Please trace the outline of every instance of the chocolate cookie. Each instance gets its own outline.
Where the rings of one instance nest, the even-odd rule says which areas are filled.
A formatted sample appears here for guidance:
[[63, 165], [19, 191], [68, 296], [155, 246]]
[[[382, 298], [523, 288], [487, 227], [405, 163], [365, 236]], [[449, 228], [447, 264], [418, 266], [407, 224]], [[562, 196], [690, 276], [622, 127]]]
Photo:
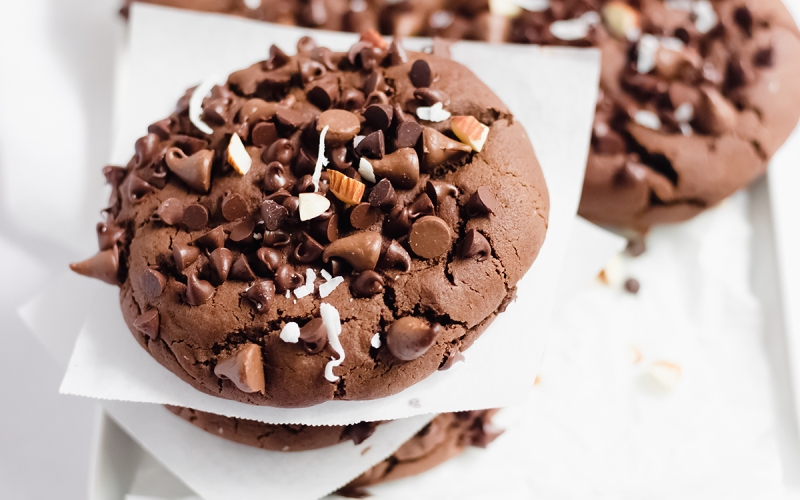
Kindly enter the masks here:
[[544, 240], [549, 206], [544, 179], [525, 131], [496, 96], [462, 65], [437, 56], [407, 52], [399, 45], [374, 36], [356, 43], [348, 53], [334, 53], [305, 38], [299, 42], [297, 56], [290, 57], [272, 46], [269, 59], [231, 75], [225, 84], [204, 83], [186, 93], [171, 116], [150, 126], [147, 135], [136, 141], [136, 154], [125, 168], [108, 166], [104, 172], [113, 189], [106, 222], [97, 226], [101, 253], [72, 267], [75, 271], [120, 285], [123, 314], [136, 339], [155, 359], [197, 389], [213, 395], [257, 405], [303, 407], [331, 400], [363, 400], [389, 396], [452, 364], [488, 326], [513, 295], [516, 284], [532, 264]]
[[[800, 116], [800, 86], [795, 84], [800, 72], [800, 33], [781, 0], [643, 0], [627, 2], [616, 0], [554, 0], [524, 3], [530, 10], [522, 9], [514, 0], [474, 1], [452, 1], [352, 2], [353, 11], [344, 12], [340, 1], [287, 2], [262, 0], [260, 9], [283, 13], [280, 22], [356, 31], [374, 29], [401, 36], [420, 35], [450, 38], [601, 48], [603, 55], [601, 88], [579, 214], [600, 224], [645, 230], [654, 224], [685, 220], [716, 204], [765, 172], [768, 161], [795, 127]], [[261, 19], [260, 10], [229, 2], [226, 12]]]

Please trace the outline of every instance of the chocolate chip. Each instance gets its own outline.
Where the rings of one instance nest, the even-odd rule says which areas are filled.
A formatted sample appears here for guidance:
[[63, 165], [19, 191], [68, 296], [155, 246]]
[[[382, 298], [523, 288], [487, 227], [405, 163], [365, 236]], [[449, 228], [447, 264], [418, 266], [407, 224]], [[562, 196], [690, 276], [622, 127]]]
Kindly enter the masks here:
[[241, 195], [234, 193], [228, 193], [223, 199], [221, 205], [221, 211], [224, 218], [228, 221], [236, 221], [247, 215], [249, 211], [248, 208], [247, 203]]
[[446, 197], [451, 196], [455, 197], [458, 196], [459, 192], [458, 188], [454, 185], [443, 181], [427, 180], [425, 187], [425, 191], [435, 207], [438, 207]]
[[152, 124], [147, 127], [148, 134], [154, 134], [159, 137], [162, 141], [168, 140], [170, 136], [170, 126], [172, 122], [170, 118], [166, 118]]
[[342, 146], [333, 149], [330, 154], [330, 158], [333, 163], [334, 167], [342, 171], [352, 168], [352, 161], [349, 156], [349, 152], [347, 146]]
[[339, 95], [339, 86], [337, 78], [327, 78], [318, 81], [306, 92], [306, 96], [309, 102], [322, 110], [330, 109], [338, 101]]
[[449, 104], [450, 100], [448, 95], [444, 91], [428, 88], [419, 88], [414, 91], [414, 98], [421, 102], [422, 106], [431, 106], [440, 102], [445, 106]]
[[624, 287], [626, 291], [632, 294], [638, 294], [640, 290], [640, 284], [638, 280], [632, 278], [625, 280]]
[[338, 226], [339, 218], [338, 214], [329, 211], [330, 217], [326, 217], [327, 212], [310, 222], [312, 233], [317, 238], [322, 241], [332, 242], [338, 239], [339, 235], [339, 230]]
[[489, 242], [481, 233], [474, 229], [470, 229], [466, 233], [459, 247], [459, 257], [463, 259], [469, 259], [474, 258], [479, 262], [487, 260], [491, 253], [491, 248]]
[[188, 156], [180, 149], [176, 147], [169, 148], [165, 155], [166, 164], [170, 171], [178, 177], [191, 188], [201, 192], [206, 192], [210, 189], [211, 179], [211, 170], [214, 156], [214, 152], [209, 150], [202, 150]]
[[141, 332], [151, 339], [157, 339], [159, 335], [159, 312], [155, 309], [149, 309], [134, 319], [133, 324], [134, 328]]
[[106, 183], [115, 189], [121, 185], [127, 174], [126, 169], [116, 166], [109, 166], [111, 165], [103, 167], [102, 172], [106, 180]]
[[246, 257], [244, 254], [240, 254], [238, 258], [233, 263], [230, 270], [229, 277], [230, 279], [247, 282], [253, 281], [256, 277], [250, 266]]
[[229, 229], [230, 229], [229, 239], [234, 242], [239, 243], [244, 242], [248, 242], [252, 239], [256, 225], [256, 223], [253, 217], [245, 217], [231, 225]]
[[257, 256], [259, 260], [271, 273], [275, 273], [284, 262], [284, 258], [282, 253], [274, 248], [263, 247], [257, 250]]
[[373, 91], [372, 93], [368, 94], [365, 100], [365, 108], [376, 104], [389, 105], [389, 98], [384, 92], [380, 91]]
[[209, 259], [214, 281], [218, 285], [226, 281], [230, 272], [233, 260], [233, 254], [228, 248], [216, 248], [211, 254]]
[[[303, 36], [298, 40], [297, 45], [297, 53], [307, 53], [311, 52], [319, 46], [317, 44], [312, 37], [308, 36]], [[324, 23], [324, 21], [318, 23], [318, 25]], [[313, 1], [309, 3], [320, 3], [318, 2], [313, 2]]]
[[167, 281], [165, 275], [154, 269], [147, 269], [142, 274], [140, 280], [140, 284], [144, 292], [148, 297], [153, 298], [159, 297], [163, 292], [166, 286]]
[[126, 234], [124, 229], [111, 223], [103, 223], [101, 222], [96, 225], [96, 232], [98, 240], [98, 245], [100, 250], [107, 250], [115, 246], [119, 240]]
[[276, 113], [275, 117], [278, 123], [287, 127], [293, 130], [300, 129], [309, 122], [309, 118], [299, 111], [289, 108], [280, 108]]
[[365, 96], [360, 90], [352, 88], [348, 88], [343, 91], [341, 98], [343, 108], [349, 111], [353, 111], [361, 109], [365, 101]]
[[410, 361], [418, 358], [427, 352], [434, 343], [439, 335], [441, 328], [438, 324], [431, 325], [419, 318], [408, 316], [395, 321], [389, 328], [386, 333], [386, 343], [389, 350], [394, 357], [403, 361]]
[[186, 296], [186, 300], [189, 305], [198, 306], [206, 303], [214, 295], [214, 288], [212, 284], [207, 281], [199, 279], [196, 273], [192, 273], [187, 279]]
[[397, 237], [406, 234], [411, 227], [411, 221], [409, 209], [399, 204], [390, 211], [384, 222], [383, 229], [385, 233], [389, 236]]
[[435, 216], [426, 216], [417, 220], [412, 226], [409, 232], [409, 244], [412, 251], [421, 258], [428, 259], [435, 258], [445, 254], [450, 249], [452, 245], [450, 228], [445, 221]]
[[380, 213], [379, 209], [371, 206], [370, 203], [361, 203], [351, 209], [350, 218], [350, 224], [356, 229], [367, 229], [377, 223]]
[[621, 135], [614, 131], [608, 130], [602, 135], [598, 134], [596, 130], [592, 137], [592, 145], [595, 152], [601, 155], [614, 155], [624, 153], [626, 149], [626, 146], [624, 140]]
[[495, 197], [487, 187], [481, 186], [473, 194], [468, 201], [465, 207], [465, 210], [468, 217], [477, 217], [496, 213], [498, 207], [498, 203]]
[[645, 239], [641, 237], [637, 237], [628, 241], [626, 248], [626, 253], [633, 257], [638, 257], [642, 255], [646, 250], [646, 243]]
[[401, 43], [399, 43], [397, 39], [394, 39], [391, 44], [389, 48], [388, 54], [389, 58], [389, 65], [394, 66], [406, 63], [408, 59], [407, 54], [404, 48]]
[[262, 204], [261, 209], [261, 213], [266, 228], [270, 231], [274, 231], [282, 227], [288, 216], [288, 210], [283, 205], [279, 204], [272, 200], [265, 200]]
[[316, 130], [321, 133], [324, 128], [328, 127], [325, 140], [333, 144], [344, 144], [350, 141], [357, 135], [361, 128], [361, 124], [358, 116], [351, 112], [345, 110], [333, 109], [321, 113], [317, 121]]
[[383, 157], [385, 152], [384, 134], [382, 130], [378, 130], [378, 131], [371, 133], [362, 139], [360, 143], [355, 148], [355, 152], [360, 156], [372, 159], [379, 159]]
[[221, 358], [216, 364], [214, 368], [214, 373], [217, 377], [228, 379], [241, 391], [247, 393], [265, 392], [265, 377], [263, 367], [263, 359], [260, 346], [250, 343], [248, 343], [229, 356]]
[[183, 214], [182, 222], [188, 229], [193, 231], [203, 229], [207, 225], [209, 218], [208, 210], [204, 206], [195, 203], [186, 207]]
[[371, 297], [383, 291], [385, 283], [384, 278], [376, 272], [371, 270], [368, 270], [361, 273], [352, 280], [350, 287], [352, 293], [354, 297], [365, 298]]
[[132, 173], [127, 180], [127, 188], [126, 193], [128, 198], [131, 202], [135, 203], [154, 191], [154, 188], [147, 182]]
[[774, 51], [772, 47], [768, 47], [757, 50], [753, 56], [753, 64], [757, 67], [772, 67], [774, 64]]
[[422, 134], [423, 165], [427, 172], [444, 163], [462, 158], [466, 154], [472, 151], [471, 147], [458, 141], [456, 141], [432, 128], [424, 126]]
[[398, 149], [405, 148], [415, 148], [419, 142], [424, 127], [413, 121], [408, 121], [403, 123], [402, 123], [397, 127], [395, 143], [395, 147]]
[[316, 187], [313, 180], [313, 176], [309, 174], [303, 176], [298, 180], [293, 189], [294, 193], [299, 195], [301, 193], [312, 193], [316, 191]]
[[393, 240], [389, 243], [384, 245], [383, 254], [377, 265], [382, 269], [390, 269], [394, 268], [399, 269], [404, 272], [410, 271], [411, 267], [411, 258], [407, 251], [397, 241]]
[[283, 66], [288, 63], [290, 59], [288, 55], [277, 46], [273, 44], [269, 50], [269, 57], [267, 61], [265, 61], [265, 69], [270, 70], [276, 69]]
[[252, 302], [258, 313], [266, 313], [275, 294], [275, 286], [273, 282], [269, 280], [262, 280], [257, 282], [245, 291], [245, 297]]
[[285, 177], [285, 168], [279, 161], [273, 161], [267, 165], [263, 183], [263, 187], [265, 191], [274, 192], [291, 187], [291, 182]]
[[222, 226], [219, 226], [197, 238], [194, 242], [197, 246], [213, 251], [214, 250], [223, 247], [226, 239], [226, 234]]
[[291, 266], [287, 264], [283, 264], [275, 271], [275, 283], [278, 293], [283, 293], [290, 290], [293, 290], [304, 284], [304, 277]]
[[432, 74], [430, 66], [425, 60], [419, 59], [414, 62], [409, 73], [409, 78], [413, 86], [418, 88], [422, 87], [429, 87], [432, 82]]
[[305, 60], [300, 63], [300, 73], [303, 84], [306, 84], [312, 81], [320, 79], [327, 74], [327, 68], [319, 62], [311, 60]]
[[384, 211], [389, 211], [395, 205], [397, 197], [395, 190], [391, 183], [388, 179], [382, 179], [374, 186], [370, 192], [368, 199], [371, 206], [379, 208]]
[[752, 31], [754, 20], [752, 13], [748, 7], [743, 6], [738, 8], [734, 10], [733, 16], [734, 20], [741, 30], [748, 36], [752, 36]]
[[200, 255], [200, 251], [197, 247], [184, 245], [176, 243], [173, 243], [173, 259], [179, 272], [182, 272], [194, 263]]
[[337, 65], [333, 59], [334, 55], [333, 51], [326, 47], [317, 47], [311, 51], [311, 56], [312, 60], [316, 61], [324, 65], [328, 70], [333, 71], [337, 69]]
[[383, 78], [382, 74], [380, 72], [374, 71], [365, 79], [363, 90], [364, 94], [368, 95], [376, 91], [384, 91], [386, 88]]
[[325, 250], [323, 254], [323, 261], [327, 263], [332, 257], [338, 257], [346, 261], [357, 271], [361, 271], [374, 269], [380, 256], [382, 240], [380, 233], [372, 231], [364, 231], [337, 240], [329, 245]]
[[402, 189], [410, 189], [414, 188], [419, 180], [420, 168], [419, 158], [415, 149], [411, 148], [402, 148], [380, 159], [372, 160], [369, 162], [375, 175], [379, 177], [388, 179], [396, 187]]
[[323, 255], [324, 247], [305, 232], [304, 232], [299, 235], [300, 243], [295, 248], [293, 255], [294, 259], [301, 263], [308, 264], [316, 261]]
[[254, 126], [250, 134], [253, 145], [257, 147], [266, 147], [270, 145], [278, 139], [278, 133], [274, 124], [270, 122], [260, 122]]
[[183, 203], [180, 199], [174, 198], [169, 198], [161, 203], [156, 212], [157, 218], [166, 224], [172, 226], [182, 222], [185, 208]]
[[307, 352], [312, 354], [321, 352], [327, 344], [328, 333], [323, 321], [321, 318], [315, 318], [310, 321], [300, 328], [300, 340], [303, 341], [304, 347]]
[[421, 193], [416, 199], [408, 208], [410, 218], [415, 219], [427, 215], [434, 215], [435, 209], [430, 197], [425, 193]]
[[286, 232], [282, 230], [278, 230], [272, 231], [266, 230], [263, 235], [263, 243], [265, 246], [277, 248], [283, 247], [288, 245], [291, 241], [291, 236]]
[[387, 104], [372, 104], [364, 111], [363, 115], [368, 125], [375, 130], [384, 130], [388, 129], [392, 122], [393, 114], [393, 107]]
[[90, 258], [81, 262], [69, 264], [72, 271], [85, 276], [101, 280], [109, 284], [116, 285], [120, 284], [118, 275], [119, 267], [119, 249], [115, 246], [110, 249], [101, 251]]

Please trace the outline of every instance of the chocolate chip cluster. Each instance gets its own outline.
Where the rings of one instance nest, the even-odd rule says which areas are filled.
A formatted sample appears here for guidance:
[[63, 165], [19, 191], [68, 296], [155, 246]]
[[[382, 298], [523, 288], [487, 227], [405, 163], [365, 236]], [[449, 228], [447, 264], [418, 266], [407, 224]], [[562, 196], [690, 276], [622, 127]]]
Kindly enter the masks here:
[[[440, 179], [481, 152], [490, 128], [472, 116], [450, 116], [448, 95], [435, 87], [438, 76], [423, 56], [413, 61], [397, 41], [390, 44], [375, 32], [368, 32], [346, 53], [335, 53], [304, 37], [297, 45], [298, 55], [291, 57], [273, 45], [266, 60], [231, 75], [225, 85], [207, 81], [183, 95], [171, 117], [152, 124], [135, 145], [135, 154], [126, 168], [107, 167], [104, 174], [113, 189], [106, 222], [97, 226], [101, 252], [86, 261], [71, 265], [74, 271], [115, 284], [135, 279], [149, 300], [157, 300], [172, 279], [185, 284], [184, 304], [193, 307], [208, 303], [228, 280], [248, 283], [242, 302], [256, 314], [270, 311], [276, 293], [301, 298], [316, 292], [314, 282], [319, 272], [327, 280], [317, 290], [322, 299], [341, 283], [347, 283], [354, 298], [369, 298], [383, 291], [387, 281], [436, 259], [488, 259], [493, 251], [487, 238], [477, 230], [462, 231], [466, 218], [488, 217], [499, 208], [493, 192], [484, 186], [468, 194]], [[170, 228], [191, 234], [188, 244], [171, 241], [171, 250], [138, 276], [128, 276], [126, 260], [133, 227], [124, 227], [119, 218], [124, 209], [137, 213], [135, 225]], [[426, 352], [436, 340], [441, 326], [416, 316], [401, 317], [385, 331], [387, 347], [397, 360], [414, 360]], [[244, 392], [264, 392], [264, 377], [259, 346], [250, 343], [218, 361], [213, 373], [233, 381]], [[309, 353], [317, 353], [329, 342], [324, 320], [310, 316], [296, 335], [287, 329], [280, 337], [288, 342], [300, 342]], [[384, 69], [406, 64], [409, 70], [401, 76], [415, 87], [412, 101], [398, 99], [395, 81], [384, 78]], [[159, 336], [159, 315], [156, 309], [144, 309], [133, 324], [151, 339]], [[139, 213], [149, 196], [170, 189], [144, 218]]]

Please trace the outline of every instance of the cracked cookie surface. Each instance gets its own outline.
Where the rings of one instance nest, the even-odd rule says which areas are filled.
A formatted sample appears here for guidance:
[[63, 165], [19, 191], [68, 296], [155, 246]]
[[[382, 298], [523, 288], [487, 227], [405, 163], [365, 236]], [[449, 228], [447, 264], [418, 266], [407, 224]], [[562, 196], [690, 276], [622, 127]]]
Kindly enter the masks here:
[[150, 126], [126, 168], [106, 167], [105, 174], [113, 188], [107, 221], [98, 225], [101, 253], [72, 269], [120, 285], [121, 305], [126, 322], [139, 343], [160, 363], [202, 392], [255, 405], [304, 407], [330, 400], [367, 400], [392, 395], [449, 366], [466, 350], [513, 297], [516, 285], [535, 259], [546, 235], [549, 200], [542, 173], [524, 129], [495, 95], [463, 66], [443, 57], [408, 52], [381, 39], [362, 40], [347, 53], [334, 53], [305, 38], [298, 45], [298, 55], [290, 57], [273, 46], [269, 59], [231, 75], [224, 85], [205, 83], [186, 93], [171, 116]]

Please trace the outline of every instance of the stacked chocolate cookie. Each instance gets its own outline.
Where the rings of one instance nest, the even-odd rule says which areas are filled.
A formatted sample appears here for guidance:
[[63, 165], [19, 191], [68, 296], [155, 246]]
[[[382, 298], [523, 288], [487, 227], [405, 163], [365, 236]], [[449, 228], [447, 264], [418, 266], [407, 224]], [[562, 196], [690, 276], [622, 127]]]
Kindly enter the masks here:
[[[152, 124], [135, 146], [136, 153], [126, 167], [105, 167], [104, 173], [113, 190], [104, 222], [97, 225], [99, 254], [71, 266], [74, 271], [119, 286], [122, 312], [134, 337], [151, 356], [198, 391], [247, 404], [286, 407], [306, 407], [330, 400], [368, 400], [392, 395], [453, 364], [513, 298], [516, 284], [535, 260], [546, 232], [549, 203], [543, 176], [527, 135], [502, 102], [464, 66], [437, 55], [412, 53], [370, 31], [346, 53], [336, 53], [302, 38], [293, 57], [273, 45], [268, 59], [229, 76], [226, 82], [206, 81], [184, 94], [170, 117]], [[489, 411], [440, 416], [394, 457], [360, 480], [361, 485], [404, 475], [442, 461], [468, 445], [488, 442]], [[206, 429], [236, 428], [222, 436], [270, 449], [295, 451], [363, 440], [375, 426], [369, 423], [343, 428], [279, 427], [175, 408], [176, 413]]]
[[714, 205], [765, 172], [768, 161], [793, 130], [800, 115], [800, 87], [794, 85], [800, 62], [800, 33], [781, 0], [646, 0], [636, 1], [602, 0], [482, 1], [458, 0], [384, 2], [379, 0], [345, 2], [333, 0], [265, 0], [254, 2], [224, 0], [202, 4], [172, 0], [147, 0], [152, 3], [229, 13], [274, 22], [361, 32], [370, 29], [401, 36], [417, 35], [504, 42], [601, 48], [604, 57], [601, 88], [580, 214], [600, 224], [644, 230], [655, 224], [685, 220]]

